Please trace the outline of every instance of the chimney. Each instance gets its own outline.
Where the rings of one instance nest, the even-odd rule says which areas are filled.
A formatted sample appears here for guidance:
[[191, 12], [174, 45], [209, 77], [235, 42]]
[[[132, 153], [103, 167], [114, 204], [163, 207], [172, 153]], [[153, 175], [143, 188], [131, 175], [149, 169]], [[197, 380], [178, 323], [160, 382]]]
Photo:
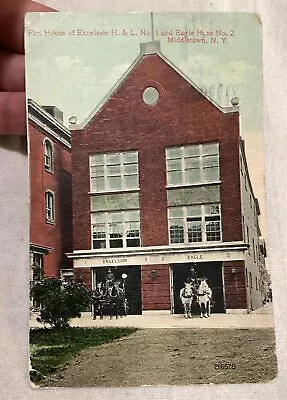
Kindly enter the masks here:
[[62, 124], [63, 124], [63, 112], [59, 110], [56, 106], [42, 106], [43, 109], [53, 117], [59, 122]]
[[140, 54], [145, 55], [149, 54], [160, 53], [160, 41], [153, 41], [149, 42], [146, 42], [140, 43]]

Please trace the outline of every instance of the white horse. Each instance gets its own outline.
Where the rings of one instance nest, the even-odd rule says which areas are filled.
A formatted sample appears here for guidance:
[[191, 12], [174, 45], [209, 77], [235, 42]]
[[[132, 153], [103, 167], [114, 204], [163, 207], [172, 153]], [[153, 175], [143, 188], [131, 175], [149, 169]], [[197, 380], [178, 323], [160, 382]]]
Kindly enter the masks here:
[[185, 283], [185, 287], [180, 290], [180, 299], [183, 305], [184, 309], [184, 317], [187, 318], [191, 318], [191, 308], [194, 294], [193, 287], [191, 283]]
[[210, 301], [211, 303], [212, 291], [210, 287], [209, 287], [205, 279], [202, 279], [197, 292], [197, 301], [199, 305], [201, 314], [200, 316], [201, 318], [206, 317], [204, 318], [210, 317], [211, 313], [211, 308]]

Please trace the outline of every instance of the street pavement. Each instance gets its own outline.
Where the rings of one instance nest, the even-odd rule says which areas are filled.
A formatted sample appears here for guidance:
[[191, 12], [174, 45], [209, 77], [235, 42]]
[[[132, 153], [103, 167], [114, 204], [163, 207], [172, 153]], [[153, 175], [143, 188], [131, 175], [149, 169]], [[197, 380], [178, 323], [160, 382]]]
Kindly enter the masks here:
[[[182, 314], [158, 314], [130, 315], [117, 319], [115, 318], [111, 319], [106, 315], [102, 321], [98, 318], [94, 321], [90, 313], [84, 313], [81, 318], [72, 319], [71, 326], [76, 327], [124, 327], [147, 328], [192, 328], [196, 329], [201, 328], [222, 328], [226, 329], [231, 328], [237, 329], [274, 328], [273, 308], [272, 303], [267, 303], [265, 306], [248, 314], [213, 314], [208, 318], [201, 318], [198, 316], [194, 316], [190, 319], [185, 319]], [[44, 325], [37, 323], [35, 314], [31, 314], [30, 323], [30, 327], [41, 327]]]

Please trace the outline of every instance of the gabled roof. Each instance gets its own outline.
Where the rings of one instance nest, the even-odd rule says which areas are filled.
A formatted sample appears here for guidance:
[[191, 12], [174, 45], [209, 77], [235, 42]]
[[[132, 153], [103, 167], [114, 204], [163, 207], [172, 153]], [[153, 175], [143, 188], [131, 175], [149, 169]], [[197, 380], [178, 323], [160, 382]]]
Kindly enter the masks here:
[[222, 107], [210, 97], [205, 93], [189, 78], [177, 67], [166, 57], [161, 53], [160, 48], [160, 41], [154, 41], [150, 42], [140, 43], [140, 53], [130, 66], [110, 90], [92, 111], [82, 123], [70, 125], [69, 130], [78, 130], [83, 129], [102, 108], [105, 104], [128, 77], [134, 68], [140, 63], [144, 56], [149, 55], [156, 54], [168, 65], [178, 74], [185, 80], [197, 91], [211, 103], [219, 110], [224, 113], [230, 113], [239, 112], [239, 106], [235, 105], [228, 107]]

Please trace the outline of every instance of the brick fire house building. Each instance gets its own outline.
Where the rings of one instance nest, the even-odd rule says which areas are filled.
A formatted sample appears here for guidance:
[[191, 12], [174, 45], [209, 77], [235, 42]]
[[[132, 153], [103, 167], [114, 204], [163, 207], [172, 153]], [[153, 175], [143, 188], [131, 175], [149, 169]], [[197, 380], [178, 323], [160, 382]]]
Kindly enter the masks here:
[[125, 272], [128, 276], [126, 282], [130, 312], [139, 314], [148, 312], [171, 313], [182, 313], [179, 297], [179, 292], [192, 267], [199, 277], [206, 276], [214, 294], [214, 312], [243, 312], [261, 306], [264, 295], [264, 281], [266, 248], [258, 226], [259, 204], [254, 195], [248, 172], [244, 149], [244, 143], [240, 136], [239, 105], [236, 97], [229, 107], [222, 108], [206, 95], [160, 52], [159, 42], [141, 43], [140, 54], [126, 72], [82, 125], [73, 125], [72, 131], [73, 227], [74, 231], [73, 250], [68, 256], [73, 262], [76, 275], [84, 279], [89, 287], [94, 287], [97, 281], [101, 281], [109, 266], [118, 278]]
[[30, 219], [30, 246], [31, 282], [40, 279], [44, 276], [51, 276], [58, 277], [73, 274], [72, 265], [64, 254], [72, 250], [72, 202], [71, 197], [72, 193], [71, 172], [71, 136], [69, 131], [63, 124], [63, 113], [54, 106], [40, 106], [35, 102], [29, 99], [28, 104], [29, 153], [30, 195], [31, 202]]

